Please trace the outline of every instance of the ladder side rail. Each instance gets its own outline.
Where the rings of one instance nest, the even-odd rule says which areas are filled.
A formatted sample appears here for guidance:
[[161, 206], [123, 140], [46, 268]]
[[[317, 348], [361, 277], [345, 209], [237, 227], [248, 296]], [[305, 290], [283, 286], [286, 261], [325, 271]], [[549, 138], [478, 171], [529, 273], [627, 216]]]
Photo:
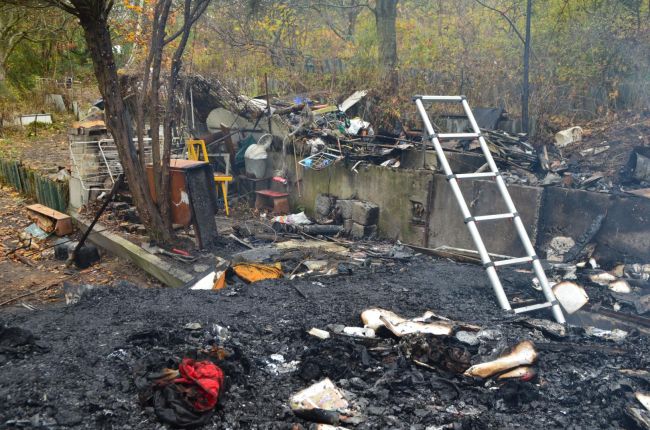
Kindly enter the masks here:
[[[552, 312], [557, 322], [564, 323], [565, 319], [559, 304], [549, 284], [544, 270], [539, 260], [520, 216], [514, 216], [513, 221], [518, 235], [527, 255], [533, 257], [532, 265], [535, 273], [540, 282], [544, 296], [548, 302], [552, 304]], [[500, 192], [508, 209], [512, 213], [518, 213], [505, 183], [501, 175], [497, 175], [495, 179]], [[497, 173], [498, 169], [485, 140], [483, 136], [479, 136], [479, 142], [490, 168], [493, 172]], [[463, 99], [461, 103], [474, 132], [480, 133], [480, 129], [475, 119], [466, 99]]]
[[450, 186], [460, 208], [464, 219], [469, 219], [467, 226], [471, 236], [483, 263], [497, 299], [502, 309], [506, 310], [510, 310], [511, 306], [496, 272], [495, 267], [482, 240], [475, 222], [470, 218], [472, 217], [463, 195], [450, 167], [447, 160], [442, 147], [437, 137], [421, 99], [416, 99], [416, 105], [425, 126], [428, 136], [430, 136], [439, 160], [448, 179]]
[[[469, 121], [472, 128], [473, 132], [479, 134], [479, 142], [489, 168], [491, 172], [496, 173], [500, 173], [485, 140], [481, 135], [481, 131], [477, 123], [466, 99], [464, 97], [461, 102], [465, 113]], [[510, 205], [508, 205], [509, 212], [515, 212]], [[500, 178], [497, 174], [497, 180]]]

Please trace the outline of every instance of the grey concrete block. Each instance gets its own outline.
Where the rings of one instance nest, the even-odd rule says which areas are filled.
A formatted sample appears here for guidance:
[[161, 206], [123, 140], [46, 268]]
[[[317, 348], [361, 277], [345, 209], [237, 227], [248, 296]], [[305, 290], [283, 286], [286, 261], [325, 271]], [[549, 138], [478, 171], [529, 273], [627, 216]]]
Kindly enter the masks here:
[[350, 234], [353, 239], [357, 240], [365, 238], [372, 238], [376, 236], [377, 230], [377, 225], [363, 225], [352, 221], [352, 225]]
[[377, 224], [379, 217], [379, 206], [373, 203], [362, 201], [354, 201], [352, 205], [352, 220], [356, 223], [368, 226], [371, 225]]
[[350, 220], [352, 217], [352, 212], [353, 200], [347, 199], [340, 199], [336, 201], [335, 207], [342, 220]]
[[[432, 171], [399, 169], [389, 169], [379, 166], [371, 165], [366, 169], [358, 169], [358, 173], [351, 172], [349, 167], [342, 163], [338, 163], [328, 168], [328, 174], [310, 169], [305, 169], [302, 174], [301, 192], [303, 196], [296, 199], [295, 205], [304, 207], [308, 213], [315, 216], [314, 205], [317, 194], [327, 194], [332, 193], [343, 199], [353, 199], [370, 201], [380, 206], [381, 212], [378, 224], [379, 236], [421, 246], [425, 245], [424, 235], [421, 226], [414, 226], [411, 221], [412, 215], [412, 206], [408, 198], [413, 195], [423, 195], [421, 202], [426, 202], [429, 183], [432, 177]], [[287, 159], [286, 165], [294, 166], [293, 155]]]
[[597, 244], [595, 256], [598, 261], [608, 262], [613, 265], [618, 262], [630, 262], [647, 263], [650, 259], [650, 215], [650, 199], [635, 196], [631, 197], [616, 197], [612, 201], [601, 229], [595, 239]]
[[336, 198], [332, 196], [324, 194], [320, 194], [316, 196], [315, 205], [315, 212], [317, 217], [325, 217], [329, 216], [334, 206]]
[[554, 236], [559, 235], [567, 236], [576, 240], [584, 234], [598, 216], [606, 215], [601, 228], [591, 242], [596, 244], [594, 255], [598, 263], [607, 267], [618, 263], [645, 262], [650, 261], [650, 227], [650, 200], [642, 197], [620, 197], [609, 194], [553, 187], [546, 187], [544, 194], [540, 220], [541, 235], [540, 248], [545, 249], [549, 246]]
[[343, 225], [345, 234], [349, 235], [351, 233], [352, 227], [354, 223], [351, 219], [346, 219], [343, 221]]

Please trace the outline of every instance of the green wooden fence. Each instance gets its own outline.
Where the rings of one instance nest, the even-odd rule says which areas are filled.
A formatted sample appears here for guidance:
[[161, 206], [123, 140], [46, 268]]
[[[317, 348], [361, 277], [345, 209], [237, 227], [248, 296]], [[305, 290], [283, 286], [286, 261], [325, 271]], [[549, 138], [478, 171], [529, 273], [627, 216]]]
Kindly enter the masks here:
[[64, 213], [67, 211], [69, 196], [68, 182], [53, 181], [45, 176], [41, 173], [22, 164], [20, 161], [0, 159], [0, 182], [10, 185], [23, 194], [35, 200], [39, 203]]

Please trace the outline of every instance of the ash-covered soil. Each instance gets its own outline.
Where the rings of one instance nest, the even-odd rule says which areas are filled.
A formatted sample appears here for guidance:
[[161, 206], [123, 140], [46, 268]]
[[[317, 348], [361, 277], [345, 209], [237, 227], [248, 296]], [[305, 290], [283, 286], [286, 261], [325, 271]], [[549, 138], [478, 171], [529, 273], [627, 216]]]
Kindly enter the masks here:
[[[293, 415], [288, 406], [289, 395], [327, 376], [358, 405], [364, 419], [359, 425], [344, 427], [361, 429], [510, 428], [634, 428], [624, 409], [635, 404], [633, 391], [650, 389], [647, 381], [622, 374], [619, 369], [647, 369], [650, 364], [648, 338], [633, 332], [620, 344], [587, 337], [580, 328], [572, 328], [566, 338], [555, 339], [499, 311], [482, 268], [418, 256], [408, 263], [387, 264], [375, 269], [356, 269], [351, 275], [295, 281], [268, 281], [211, 292], [174, 289], [143, 289], [126, 285], [93, 289], [75, 305], [58, 304], [36, 312], [14, 309], [0, 315], [1, 324], [30, 330], [38, 339], [38, 347], [28, 344], [18, 351], [0, 346], [0, 428], [86, 428], [145, 429], [164, 428], [150, 406], [140, 405], [132, 373], [145, 362], [161, 360], [176, 364], [182, 357], [201, 357], [200, 349], [207, 349], [224, 335], [215, 325], [227, 327], [229, 337], [222, 344], [231, 355], [219, 363], [227, 376], [227, 388], [207, 428], [242, 429], [290, 429], [296, 423], [308, 428], [310, 423]], [[501, 334], [472, 348], [473, 362], [482, 361], [521, 340], [532, 339], [539, 348], [538, 378], [532, 382], [501, 383], [471, 380], [459, 375], [416, 365], [403, 355], [404, 347], [395, 340], [359, 341], [338, 336], [322, 341], [305, 333], [312, 327], [326, 329], [330, 324], [361, 326], [360, 311], [377, 305], [410, 318], [429, 310], [456, 320], [498, 330]], [[524, 297], [535, 291], [526, 288], [521, 276], [512, 272], [504, 276], [508, 293]], [[187, 323], [201, 323], [201, 330], [190, 331], [184, 328]], [[284, 364], [270, 357], [281, 353]]]

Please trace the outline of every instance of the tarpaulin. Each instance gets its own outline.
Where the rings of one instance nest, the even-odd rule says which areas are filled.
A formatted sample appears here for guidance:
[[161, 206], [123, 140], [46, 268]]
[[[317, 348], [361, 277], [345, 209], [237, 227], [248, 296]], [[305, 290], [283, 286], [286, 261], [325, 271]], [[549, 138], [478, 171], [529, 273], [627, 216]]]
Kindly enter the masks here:
[[283, 273], [279, 264], [273, 265], [269, 265], [254, 263], [238, 263], [233, 266], [233, 270], [237, 276], [246, 282], [251, 283], [267, 279], [278, 279], [283, 277]]
[[279, 262], [274, 265], [270, 265], [255, 263], [238, 263], [221, 273], [215, 281], [213, 289], [221, 289], [225, 287], [226, 283], [226, 277], [230, 274], [234, 274], [247, 283], [251, 283], [269, 279], [279, 279], [283, 277], [283, 273]]

